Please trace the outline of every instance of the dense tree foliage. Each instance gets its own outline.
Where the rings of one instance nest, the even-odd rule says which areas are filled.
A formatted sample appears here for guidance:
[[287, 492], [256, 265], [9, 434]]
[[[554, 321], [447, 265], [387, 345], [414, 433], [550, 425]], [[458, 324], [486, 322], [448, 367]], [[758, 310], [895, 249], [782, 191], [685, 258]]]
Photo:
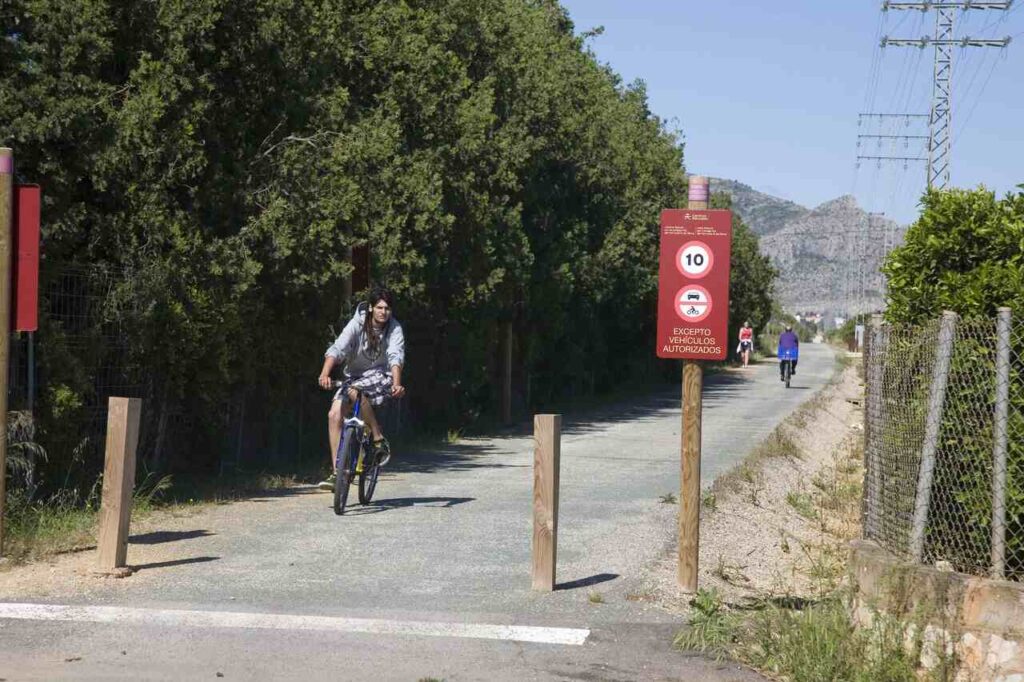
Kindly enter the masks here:
[[923, 196], [921, 215], [907, 232], [904, 245], [893, 250], [882, 269], [888, 279], [888, 306], [886, 314], [891, 321], [917, 322], [936, 318], [944, 310], [951, 310], [965, 316], [980, 315], [993, 316], [999, 306], [1009, 306], [1024, 315], [1024, 192], [1011, 193], [999, 201], [991, 191], [981, 188], [976, 190], [930, 191]]
[[[1017, 331], [1024, 312], [1024, 192], [1011, 193], [1000, 200], [990, 191], [981, 188], [974, 190], [929, 191], [923, 197], [921, 215], [907, 233], [904, 245], [892, 251], [883, 269], [888, 278], [889, 305], [886, 315], [891, 322], [915, 324], [936, 320], [946, 309], [961, 315], [964, 332], [957, 335], [953, 346], [937, 460], [927, 547], [934, 556], [950, 557], [961, 570], [988, 566], [992, 512], [991, 475], [993, 452], [991, 438], [996, 376], [995, 317], [998, 307], [1010, 306]], [[1024, 358], [1024, 338], [1017, 332], [1011, 336], [1011, 349], [1007, 459], [1008, 463], [1006, 498], [1007, 566], [1014, 579], [1024, 578], [1024, 442], [1017, 434], [1024, 434], [1024, 367], [1018, 359]], [[906, 348], [889, 348], [895, 363], [917, 351], [934, 355], [932, 347], [909, 342]], [[925, 392], [915, 398], [922, 415], [928, 398]], [[919, 327], [918, 334], [935, 334], [926, 327]]]
[[294, 402], [295, 385], [312, 383], [324, 348], [352, 305], [341, 297], [346, 248], [370, 244], [374, 278], [394, 288], [410, 342], [407, 380], [415, 413], [425, 420], [462, 421], [494, 407], [501, 325], [513, 324], [518, 404], [611, 386], [652, 367], [658, 210], [685, 201], [681, 145], [648, 110], [643, 84], [625, 85], [587, 50], [554, 0], [260, 0], [242, 3], [225, 0], [12, 0], [2, 5], [0, 52], [0, 143], [15, 148], [18, 178], [45, 187], [45, 277], [83, 265], [112, 285], [92, 288], [104, 322], [91, 345], [68, 344], [68, 330], [44, 325], [39, 336], [46, 389], [40, 408], [44, 430], [90, 398], [88, 361], [115, 331], [122, 365], [145, 379], [147, 453], [170, 450], [172, 466], [216, 461], [226, 423], [224, 405], [246, 400], [250, 422], [259, 423]]

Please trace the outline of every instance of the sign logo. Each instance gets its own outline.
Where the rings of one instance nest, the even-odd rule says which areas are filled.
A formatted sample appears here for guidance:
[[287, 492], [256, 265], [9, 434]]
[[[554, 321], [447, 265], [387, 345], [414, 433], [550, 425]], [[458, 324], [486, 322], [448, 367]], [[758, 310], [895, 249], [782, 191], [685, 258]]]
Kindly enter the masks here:
[[676, 254], [676, 265], [682, 275], [690, 279], [701, 279], [710, 272], [714, 262], [713, 253], [706, 243], [699, 241], [692, 241], [683, 245]]
[[689, 323], [694, 323], [702, 321], [712, 312], [712, 301], [709, 292], [701, 286], [689, 285], [679, 290], [675, 298], [675, 309], [680, 318]]

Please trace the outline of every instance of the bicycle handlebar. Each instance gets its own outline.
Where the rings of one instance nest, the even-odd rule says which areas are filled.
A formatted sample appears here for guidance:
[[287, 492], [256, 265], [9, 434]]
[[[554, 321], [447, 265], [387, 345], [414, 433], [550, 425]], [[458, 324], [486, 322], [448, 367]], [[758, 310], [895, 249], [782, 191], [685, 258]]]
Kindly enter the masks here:
[[[336, 390], [342, 387], [344, 384], [343, 380], [333, 379], [329, 388], [323, 390]], [[351, 390], [355, 390], [357, 394], [362, 394], [362, 389], [354, 386], [350, 386]]]

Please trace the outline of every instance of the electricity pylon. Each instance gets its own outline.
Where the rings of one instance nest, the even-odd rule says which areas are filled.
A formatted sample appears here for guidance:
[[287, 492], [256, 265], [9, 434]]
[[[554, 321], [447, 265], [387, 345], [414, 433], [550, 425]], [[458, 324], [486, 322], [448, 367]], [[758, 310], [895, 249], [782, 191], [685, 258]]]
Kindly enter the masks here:
[[982, 2], [975, 0], [967, 0], [960, 2], [892, 2], [885, 0], [882, 10], [918, 10], [924, 12], [936, 9], [936, 24], [933, 38], [905, 39], [882, 37], [881, 46], [917, 47], [921, 49], [934, 44], [935, 52], [932, 105], [929, 121], [928, 166], [927, 187], [942, 189], [948, 186], [950, 177], [951, 141], [951, 103], [953, 60], [953, 47], [1007, 47], [1011, 38], [991, 39], [964, 37], [957, 40], [954, 36], [954, 12], [972, 10], [995, 10], [1006, 11], [1011, 7], [1013, 0], [1002, 2]]

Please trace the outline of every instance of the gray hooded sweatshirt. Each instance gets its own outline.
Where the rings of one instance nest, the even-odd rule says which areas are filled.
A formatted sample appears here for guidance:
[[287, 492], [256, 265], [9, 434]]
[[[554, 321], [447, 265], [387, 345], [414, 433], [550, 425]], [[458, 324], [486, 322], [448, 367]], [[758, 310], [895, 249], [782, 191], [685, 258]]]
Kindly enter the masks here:
[[379, 354], [375, 358], [369, 354], [368, 337], [364, 329], [364, 323], [367, 304], [362, 302], [335, 342], [327, 350], [325, 355], [347, 362], [343, 372], [348, 377], [358, 377], [372, 369], [380, 369], [387, 373], [393, 365], [404, 366], [404, 335], [400, 323], [392, 317], [382, 331]]

